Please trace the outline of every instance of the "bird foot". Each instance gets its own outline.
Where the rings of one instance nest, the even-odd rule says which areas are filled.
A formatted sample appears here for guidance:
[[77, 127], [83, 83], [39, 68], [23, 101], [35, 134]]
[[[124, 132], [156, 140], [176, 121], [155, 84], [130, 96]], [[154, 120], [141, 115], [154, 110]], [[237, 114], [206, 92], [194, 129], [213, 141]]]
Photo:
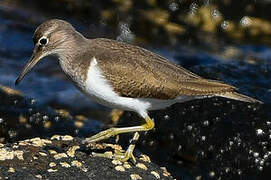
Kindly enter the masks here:
[[[93, 152], [92, 155], [92, 156], [97, 157], [102, 157], [111, 159], [118, 160], [122, 162], [125, 162], [131, 159], [133, 163], [136, 163], [136, 160], [133, 154], [134, 148], [135, 148], [135, 144], [139, 138], [139, 133], [137, 132], [135, 132], [130, 144], [126, 152], [122, 152], [124, 151], [119, 149], [114, 149], [114, 153], [110, 152], [101, 153], [97, 153]], [[84, 143], [91, 143], [111, 137], [116, 135], [120, 133], [118, 132], [121, 132], [121, 129], [114, 128], [110, 128], [110, 129], [103, 131], [89, 138], [84, 139]]]
[[116, 136], [118, 134], [118, 130], [117, 132], [116, 128], [111, 128], [106, 130], [105, 130], [90, 137], [85, 139], [84, 141], [83, 139], [83, 143], [86, 144], [97, 142], [102, 140], [107, 139], [111, 137]]
[[94, 157], [101, 157], [111, 159], [118, 160], [122, 162], [125, 162], [129, 160], [130, 158], [134, 164], [135, 162], [136, 164], [136, 160], [134, 156], [132, 151], [128, 148], [128, 150], [127, 151], [123, 153], [124, 152], [115, 151], [113, 154], [112, 152], [98, 153], [93, 152], [92, 155]]

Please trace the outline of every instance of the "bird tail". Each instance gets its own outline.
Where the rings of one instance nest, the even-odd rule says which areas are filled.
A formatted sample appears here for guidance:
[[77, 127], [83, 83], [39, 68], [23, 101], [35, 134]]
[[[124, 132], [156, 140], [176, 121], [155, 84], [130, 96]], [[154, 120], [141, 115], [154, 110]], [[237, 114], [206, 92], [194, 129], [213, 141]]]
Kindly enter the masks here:
[[236, 100], [241, 101], [252, 103], [258, 103], [262, 104], [264, 103], [256, 99], [240, 94], [236, 92], [225, 92], [227, 93], [219, 94], [218, 96], [232, 99]]

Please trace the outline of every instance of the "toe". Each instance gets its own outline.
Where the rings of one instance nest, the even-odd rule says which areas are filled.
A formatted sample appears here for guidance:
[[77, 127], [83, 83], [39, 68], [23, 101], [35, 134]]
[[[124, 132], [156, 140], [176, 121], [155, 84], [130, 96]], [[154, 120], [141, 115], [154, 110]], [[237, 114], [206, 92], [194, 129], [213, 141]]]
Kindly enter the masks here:
[[110, 128], [95, 135], [85, 139], [84, 141], [83, 139], [83, 143], [90, 143], [97, 142], [102, 140], [107, 139], [116, 135], [116, 133], [115, 128]]

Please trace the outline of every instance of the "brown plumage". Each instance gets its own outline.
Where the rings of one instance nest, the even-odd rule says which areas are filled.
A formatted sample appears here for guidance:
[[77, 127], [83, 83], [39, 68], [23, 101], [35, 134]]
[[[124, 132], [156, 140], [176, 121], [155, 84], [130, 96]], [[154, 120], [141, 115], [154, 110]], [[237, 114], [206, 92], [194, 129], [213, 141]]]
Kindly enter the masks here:
[[129, 97], [151, 98], [162, 99], [173, 99], [179, 96], [221, 96], [243, 101], [256, 102], [257, 100], [246, 96], [246, 99], [242, 94], [242, 98], [238, 99], [238, 93], [235, 93], [236, 88], [232, 86], [218, 81], [205, 79], [177, 65], [170, 62], [166, 59], [156, 54], [137, 46], [130, 45], [125, 43], [107, 39], [100, 38], [91, 40], [90, 46], [88, 52], [97, 59], [98, 64], [107, 80], [108, 80], [114, 89], [120, 96]]

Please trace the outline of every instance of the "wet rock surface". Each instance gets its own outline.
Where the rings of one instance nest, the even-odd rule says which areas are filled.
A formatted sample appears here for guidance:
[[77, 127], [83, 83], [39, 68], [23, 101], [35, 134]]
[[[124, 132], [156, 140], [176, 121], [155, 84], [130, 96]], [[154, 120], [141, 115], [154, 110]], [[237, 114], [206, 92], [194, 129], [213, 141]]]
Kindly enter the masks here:
[[[200, 101], [195, 101], [184, 104], [177, 104], [164, 111], [151, 112], [151, 117], [155, 119], [156, 125], [155, 130], [142, 135], [139, 144], [138, 148], [149, 155], [153, 161], [159, 164], [166, 164], [173, 176], [179, 179], [184, 178], [187, 172], [189, 178], [218, 179], [220, 178], [225, 179], [229, 178], [234, 179], [242, 178], [247, 179], [268, 179], [269, 177], [271, 159], [270, 144], [270, 115], [267, 114], [267, 107], [231, 101], [220, 98], [213, 98]], [[137, 119], [139, 117], [126, 113], [123, 120], [130, 123], [132, 121], [140, 123]]]
[[[24, 97], [19, 91], [10, 88], [5, 86], [0, 86], [0, 97], [1, 101], [0, 108], [0, 140], [2, 143], [11, 142], [15, 142], [29, 138], [37, 137], [49, 137], [55, 134], [60, 134], [64, 135], [67, 134], [75, 136], [88, 136], [95, 133], [101, 127], [101, 123], [96, 120], [92, 119], [90, 115], [87, 119], [85, 116], [79, 114], [71, 115], [67, 109], [55, 109], [49, 106], [45, 107], [36, 103], [34, 99]], [[102, 113], [105, 119], [108, 115], [108, 113], [98, 111], [95, 113], [89, 110], [88, 114], [94, 114], [95, 118], [97, 118], [99, 113]]]
[[130, 179], [134, 180], [141, 179], [173, 179], [165, 168], [161, 168], [151, 162], [147, 155], [140, 154], [136, 164], [132, 164], [128, 162], [124, 163], [119, 161], [96, 157], [90, 157], [89, 152], [94, 149], [97, 149], [101, 151], [106, 150], [112, 150], [116, 149], [121, 150], [121, 147], [111, 144], [94, 144], [90, 147], [82, 147], [81, 140], [68, 135], [64, 136], [55, 135], [48, 139], [34, 138], [25, 140], [10, 144], [0, 144], [0, 175], [1, 179], [82, 179]]
[[[104, 158], [94, 157], [90, 156], [92, 152], [105, 153], [103, 152], [111, 153], [116, 151], [121, 152], [123, 151], [119, 145], [107, 144], [97, 144], [85, 145], [81, 143], [82, 138], [75, 138], [70, 135], [85, 137], [89, 136], [95, 133], [100, 127], [98, 123], [89, 119], [87, 120], [82, 116], [73, 116], [64, 110], [58, 110], [57, 113], [51, 108], [46, 108], [33, 104], [33, 99], [28, 99], [22, 96], [20, 92], [1, 85], [0, 92], [0, 97], [1, 101], [0, 110], [0, 115], [1, 119], [0, 126], [0, 139], [2, 143], [0, 143], [0, 178], [17, 179], [69, 179], [71, 178], [82, 179], [173, 179], [167, 171], [165, 167], [160, 167], [153, 163], [148, 156], [136, 151], [137, 162], [134, 164], [130, 162], [124, 163]], [[54, 135], [59, 133], [63, 135]]]

